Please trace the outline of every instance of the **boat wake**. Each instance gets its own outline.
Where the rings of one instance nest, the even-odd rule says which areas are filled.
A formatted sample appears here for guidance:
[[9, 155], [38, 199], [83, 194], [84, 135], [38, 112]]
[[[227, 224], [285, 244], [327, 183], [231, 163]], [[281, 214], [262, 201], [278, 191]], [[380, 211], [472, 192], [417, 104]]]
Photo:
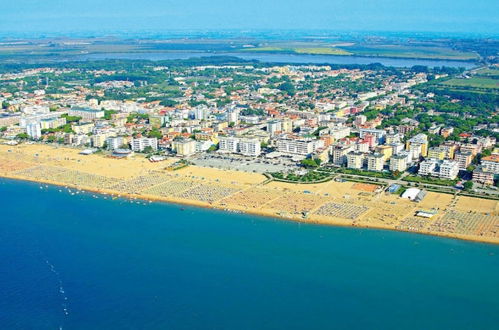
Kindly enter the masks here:
[[[49, 260], [45, 258], [45, 262], [49, 268], [50, 271], [54, 274], [56, 278], [58, 283], [59, 289], [58, 291], [61, 298], [61, 307], [65, 317], [69, 316], [69, 310], [68, 297], [66, 294], [60, 274]], [[62, 330], [62, 324], [58, 329]]]

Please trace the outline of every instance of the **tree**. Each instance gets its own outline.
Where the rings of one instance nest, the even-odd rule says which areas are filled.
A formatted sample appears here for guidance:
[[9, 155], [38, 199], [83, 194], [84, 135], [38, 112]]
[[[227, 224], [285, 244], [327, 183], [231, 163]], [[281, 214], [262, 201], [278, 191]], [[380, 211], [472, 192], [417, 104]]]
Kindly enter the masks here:
[[60, 116], [66, 118], [67, 123], [76, 122], [77, 122], [83, 118], [79, 116], [70, 116], [66, 114], [62, 114], [64, 115]]
[[112, 114], [116, 114], [118, 112], [114, 110], [104, 110], [104, 119], [109, 120], [111, 120], [112, 116]]
[[149, 131], [147, 135], [150, 138], [154, 138], [161, 139], [162, 137], [162, 136], [161, 132], [157, 129], [153, 129]]
[[466, 191], [470, 191], [473, 187], [473, 182], [471, 181], [467, 181], [462, 185], [464, 186], [464, 190]]
[[19, 139], [20, 139], [24, 140], [29, 139], [29, 135], [26, 133], [20, 133], [15, 136]]
[[143, 153], [150, 153], [154, 152], [154, 149], [150, 146], [148, 146], [143, 149]]
[[178, 103], [177, 101], [170, 99], [165, 99], [160, 102], [160, 105], [167, 107], [173, 107], [177, 105]]
[[0, 128], [0, 132], [5, 132], [7, 129], [7, 127], [5, 126], [1, 127]]
[[307, 168], [315, 168], [319, 166], [320, 165], [320, 161], [321, 160], [317, 159], [308, 158], [301, 161], [301, 164]]
[[282, 83], [278, 88], [278, 89], [287, 93], [288, 95], [292, 96], [296, 93], [294, 85], [290, 82], [289, 81]]

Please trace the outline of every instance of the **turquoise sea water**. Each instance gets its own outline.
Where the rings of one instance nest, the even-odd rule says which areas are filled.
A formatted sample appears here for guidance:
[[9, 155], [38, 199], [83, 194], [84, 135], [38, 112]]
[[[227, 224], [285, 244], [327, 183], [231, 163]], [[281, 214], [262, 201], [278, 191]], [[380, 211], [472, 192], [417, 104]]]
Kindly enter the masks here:
[[496, 329], [499, 322], [499, 246], [397, 232], [310, 225], [161, 203], [133, 204], [124, 200], [94, 199], [91, 194], [72, 195], [57, 187], [39, 188], [38, 184], [0, 179], [0, 329], [161, 329]]

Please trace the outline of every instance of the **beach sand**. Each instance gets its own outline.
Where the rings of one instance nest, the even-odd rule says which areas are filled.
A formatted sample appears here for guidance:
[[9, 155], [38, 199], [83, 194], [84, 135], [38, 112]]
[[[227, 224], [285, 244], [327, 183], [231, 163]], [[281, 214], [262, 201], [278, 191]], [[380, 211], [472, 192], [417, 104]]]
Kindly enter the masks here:
[[[331, 181], [319, 184], [292, 184], [273, 181], [267, 183], [267, 178], [260, 174], [191, 166], [175, 171], [168, 171], [164, 168], [177, 159], [153, 163], [141, 155], [135, 155], [127, 159], [113, 159], [100, 154], [79, 155], [79, 149], [36, 144], [24, 144], [16, 146], [0, 145], [0, 176], [59, 185], [134, 199], [135, 198], [207, 207], [320, 224], [390, 229], [457, 238], [499, 244], [499, 201], [430, 192], [421, 203], [416, 203], [402, 199], [398, 196], [376, 191], [376, 186], [346, 182]], [[414, 216], [417, 210], [437, 209], [437, 214], [429, 220]]]

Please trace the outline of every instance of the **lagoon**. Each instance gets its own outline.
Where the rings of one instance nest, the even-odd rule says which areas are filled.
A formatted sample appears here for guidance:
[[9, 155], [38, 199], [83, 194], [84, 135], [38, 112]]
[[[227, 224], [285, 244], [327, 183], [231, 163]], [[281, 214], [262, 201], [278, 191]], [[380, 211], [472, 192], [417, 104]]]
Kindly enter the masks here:
[[117, 59], [144, 60], [166, 60], [185, 59], [212, 56], [232, 56], [248, 60], [257, 60], [264, 63], [279, 63], [302, 64], [336, 64], [343, 65], [380, 63], [386, 66], [401, 67], [411, 67], [417, 65], [432, 67], [439, 67], [443, 66], [450, 67], [462, 67], [469, 69], [477, 66], [476, 62], [444, 60], [436, 60], [401, 58], [373, 57], [326, 55], [286, 54], [281, 54], [269, 53], [265, 54], [243, 53], [218, 53], [196, 52], [190, 52], [150, 53], [145, 52], [143, 53], [101, 53], [80, 55], [70, 58], [72, 60], [94, 60]]

